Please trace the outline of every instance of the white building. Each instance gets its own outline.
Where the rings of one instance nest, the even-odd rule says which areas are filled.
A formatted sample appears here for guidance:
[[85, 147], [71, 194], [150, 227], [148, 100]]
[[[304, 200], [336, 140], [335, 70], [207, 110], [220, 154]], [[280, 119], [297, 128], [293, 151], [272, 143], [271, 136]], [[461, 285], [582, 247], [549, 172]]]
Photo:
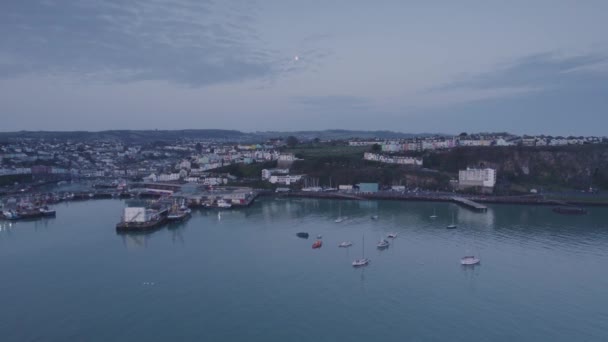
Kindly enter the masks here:
[[302, 175], [273, 175], [269, 178], [269, 182], [273, 184], [282, 184], [289, 185], [293, 183], [298, 182], [302, 177]]
[[283, 161], [292, 161], [296, 160], [295, 155], [291, 153], [288, 153], [284, 154], [280, 154], [278, 160]]
[[491, 168], [481, 169], [472, 168], [468, 168], [465, 170], [459, 170], [459, 186], [464, 187], [475, 187], [477, 186], [489, 188], [494, 188], [496, 181], [496, 170]]
[[274, 174], [287, 174], [289, 173], [289, 169], [263, 169], [261, 173], [261, 176], [263, 180], [268, 180]]
[[384, 155], [368, 152], [364, 153], [364, 160], [381, 162], [382, 163], [395, 164], [406, 165], [423, 166], [423, 160], [419, 158], [410, 157], [404, 156], [396, 156]]

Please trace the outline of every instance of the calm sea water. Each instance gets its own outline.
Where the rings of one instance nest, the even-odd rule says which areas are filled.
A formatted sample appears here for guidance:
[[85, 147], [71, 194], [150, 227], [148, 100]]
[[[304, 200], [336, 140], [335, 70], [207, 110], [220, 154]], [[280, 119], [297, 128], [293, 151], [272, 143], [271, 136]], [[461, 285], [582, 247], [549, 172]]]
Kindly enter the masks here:
[[[34, 222], [0, 223], [0, 341], [377, 341], [608, 341], [608, 208], [591, 208], [589, 216], [558, 216], [545, 207], [495, 205], [485, 214], [473, 213], [451, 204], [377, 201], [284, 200], [260, 199], [250, 208], [223, 212], [220, 220], [216, 211], [197, 211], [188, 222], [143, 235], [116, 235], [114, 228], [125, 203], [115, 200], [65, 203], [57, 206], [57, 218]], [[458, 261], [468, 250], [482, 257], [482, 265], [464, 269]], [[374, 246], [380, 238], [393, 231], [399, 234], [388, 250], [378, 251]], [[350, 263], [364, 252], [372, 263], [366, 268], [354, 269]], [[316, 235], [321, 233], [324, 244], [320, 250], [310, 249]], [[336, 247], [343, 240], [352, 240], [355, 246], [346, 249]], [[312, 234], [307, 241], [294, 236], [300, 230]], [[454, 215], [459, 229], [445, 230]], [[349, 217], [342, 223], [333, 222], [339, 215]], [[370, 220], [370, 215], [379, 215], [379, 221]], [[439, 218], [429, 219], [435, 209]]]

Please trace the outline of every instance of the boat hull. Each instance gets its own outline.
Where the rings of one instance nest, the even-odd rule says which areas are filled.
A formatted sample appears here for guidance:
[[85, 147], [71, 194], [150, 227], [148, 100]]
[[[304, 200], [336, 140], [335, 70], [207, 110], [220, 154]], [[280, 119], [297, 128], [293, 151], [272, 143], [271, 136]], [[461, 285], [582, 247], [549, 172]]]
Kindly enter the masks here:
[[556, 208], [552, 208], [553, 212], [564, 215], [583, 215], [587, 214], [587, 210], [583, 208], [575, 207], [554, 207]]

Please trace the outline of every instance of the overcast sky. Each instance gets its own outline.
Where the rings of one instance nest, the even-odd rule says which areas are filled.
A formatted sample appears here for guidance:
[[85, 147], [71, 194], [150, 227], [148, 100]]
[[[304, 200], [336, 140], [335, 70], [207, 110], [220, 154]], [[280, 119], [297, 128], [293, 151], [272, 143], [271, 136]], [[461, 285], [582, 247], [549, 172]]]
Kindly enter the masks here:
[[427, 132], [450, 133], [488, 131], [588, 135], [608, 135], [608, 1], [325, 1], [131, 0], [94, 1], [90, 0], [1, 0], [0, 13], [0, 130], [75, 130], [221, 128], [249, 131], [327, 129], [384, 129], [414, 133]]

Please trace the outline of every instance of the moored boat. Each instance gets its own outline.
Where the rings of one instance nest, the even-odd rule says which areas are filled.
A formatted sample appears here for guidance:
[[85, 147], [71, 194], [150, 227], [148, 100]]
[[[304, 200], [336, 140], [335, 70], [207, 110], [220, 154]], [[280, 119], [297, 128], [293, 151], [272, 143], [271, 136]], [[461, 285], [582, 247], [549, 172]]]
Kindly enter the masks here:
[[388, 233], [387, 236], [389, 238], [393, 238], [393, 239], [397, 237], [397, 233], [395, 232], [390, 232], [392, 233]]
[[116, 226], [116, 231], [143, 231], [153, 229], [158, 227], [167, 221], [168, 209], [163, 209], [157, 210], [151, 209], [147, 209], [143, 207], [128, 207], [124, 209], [124, 213], [121, 221]]
[[343, 247], [343, 248], [352, 246], [354, 244], [350, 241], [343, 241], [345, 242], [341, 242], [338, 246], [339, 247]]
[[313, 249], [317, 249], [322, 247], [322, 242], [321, 240], [317, 240], [313, 243], [312, 247]]
[[477, 257], [470, 255], [468, 256], [466, 256], [462, 257], [460, 261], [462, 265], [475, 265], [480, 263], [480, 259]]
[[555, 207], [552, 209], [555, 213], [567, 215], [582, 215], [587, 214], [587, 210], [583, 208], [579, 207], [559, 206], [561, 207]]
[[56, 216], [56, 211], [52, 209], [50, 209], [46, 206], [40, 208], [39, 209], [41, 216], [48, 217], [52, 217]]
[[379, 249], [384, 249], [388, 248], [390, 244], [389, 243], [386, 239], [383, 239], [378, 242], [377, 247]]
[[309, 233], [305, 232], [300, 232], [296, 233], [296, 236], [300, 238], [308, 239], [309, 235]]
[[358, 259], [356, 259], [352, 262], [352, 266], [356, 268], [359, 267], [367, 266], [369, 264], [370, 260], [371, 259], [365, 258], [364, 252], [365, 252], [364, 234], [362, 237], [362, 257]]
[[191, 211], [183, 202], [181, 206], [177, 206], [177, 204], [174, 204], [169, 211], [167, 215], [167, 220], [172, 221], [181, 221], [189, 217], [191, 213]]

